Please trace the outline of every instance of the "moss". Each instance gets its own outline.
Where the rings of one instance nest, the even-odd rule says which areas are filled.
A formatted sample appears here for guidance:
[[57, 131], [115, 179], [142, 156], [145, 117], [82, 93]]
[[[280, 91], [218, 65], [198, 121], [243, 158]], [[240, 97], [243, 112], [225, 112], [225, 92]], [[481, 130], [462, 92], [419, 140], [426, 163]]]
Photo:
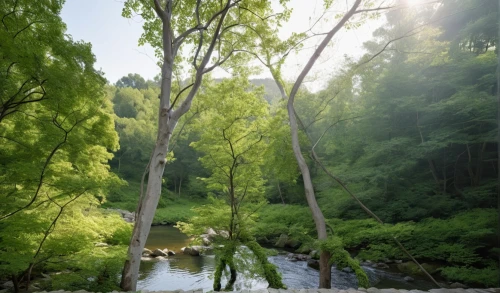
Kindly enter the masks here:
[[264, 271], [264, 276], [269, 285], [270, 288], [281, 289], [286, 289], [286, 286], [283, 284], [281, 275], [279, 273], [276, 268], [276, 266], [268, 262], [266, 250], [259, 245], [256, 241], [249, 241], [245, 243], [249, 249], [253, 252]]
[[331, 253], [331, 257], [329, 261], [329, 265], [336, 264], [337, 269], [342, 269], [346, 267], [350, 267], [355, 273], [358, 280], [358, 287], [366, 288], [370, 287], [369, 280], [366, 274], [361, 267], [358, 261], [352, 258], [346, 250], [344, 249], [342, 241], [339, 237], [332, 236], [325, 240], [320, 242], [320, 249], [323, 251], [327, 251]]

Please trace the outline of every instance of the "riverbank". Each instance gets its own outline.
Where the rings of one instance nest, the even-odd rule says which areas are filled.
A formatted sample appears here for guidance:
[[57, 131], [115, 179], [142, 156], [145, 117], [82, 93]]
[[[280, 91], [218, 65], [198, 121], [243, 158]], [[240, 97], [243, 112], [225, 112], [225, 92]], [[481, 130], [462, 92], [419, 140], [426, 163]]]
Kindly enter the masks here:
[[[270, 288], [268, 289], [250, 290], [232, 291], [232, 293], [500, 293], [500, 288], [478, 289], [433, 289], [426, 291], [419, 290], [387, 289], [378, 289], [373, 287], [368, 289], [362, 288], [355, 289], [351, 288], [346, 290], [340, 289], [285, 289], [274, 289]], [[190, 290], [186, 291], [182, 290], [168, 291], [155, 291], [141, 290], [134, 292], [149, 293], [203, 293], [203, 290]], [[61, 290], [59, 291], [42, 291], [37, 293], [91, 293], [84, 290], [74, 291], [65, 291]], [[110, 293], [126, 293], [128, 292], [113, 291]]]

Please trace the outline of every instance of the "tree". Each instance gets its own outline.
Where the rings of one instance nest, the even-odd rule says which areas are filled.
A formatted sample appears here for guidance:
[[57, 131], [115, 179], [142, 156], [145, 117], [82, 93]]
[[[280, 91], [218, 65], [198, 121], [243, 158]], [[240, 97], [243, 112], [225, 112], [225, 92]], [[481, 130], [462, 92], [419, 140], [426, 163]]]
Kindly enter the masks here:
[[[314, 64], [335, 34], [339, 31], [350, 18], [357, 13], [362, 12], [357, 10], [362, 1], [356, 0], [338, 22], [325, 36], [303, 69], [294, 83], [289, 93], [286, 92], [280, 70], [285, 58], [292, 49], [299, 45], [305, 36], [301, 34], [295, 34], [288, 40], [283, 42], [271, 37], [264, 37], [261, 41], [260, 51], [252, 52], [270, 71], [279, 89], [283, 99], [287, 100], [287, 109], [289, 118], [293, 151], [301, 172], [304, 184], [305, 194], [307, 201], [312, 213], [318, 235], [318, 240], [326, 240], [328, 236], [324, 216], [316, 201], [313, 184], [311, 178], [309, 168], [302, 154], [299, 139], [299, 132], [297, 119], [295, 115], [294, 102], [304, 79], [312, 68]], [[331, 288], [331, 266], [329, 262], [332, 254], [328, 251], [322, 251], [320, 257], [320, 273], [319, 288]], [[331, 5], [331, 1], [325, 1], [325, 9]], [[273, 56], [278, 56], [278, 60], [274, 60]]]
[[136, 73], [136, 74], [129, 73], [127, 77], [126, 75], [116, 82], [116, 87], [122, 88], [127, 87], [129, 87], [140, 90], [143, 89], [148, 89], [149, 85], [148, 84], [143, 77]]
[[[264, 155], [267, 147], [266, 140], [268, 125], [268, 105], [262, 97], [264, 92], [252, 88], [245, 73], [237, 78], [223, 80], [216, 85], [204, 88], [202, 96], [204, 110], [200, 115], [200, 119], [196, 121], [196, 127], [200, 133], [200, 140], [193, 142], [192, 147], [204, 154], [200, 159], [203, 166], [211, 171], [211, 177], [201, 179], [214, 194], [213, 204], [198, 209], [200, 215], [191, 221], [192, 225], [184, 225], [184, 231], [193, 233], [203, 231], [209, 228], [213, 228], [219, 231], [227, 231], [228, 239], [219, 239], [217, 245], [222, 244], [223, 248], [217, 251], [217, 262], [214, 283], [214, 291], [221, 291], [221, 275], [227, 265], [230, 269], [231, 277], [224, 290], [231, 290], [236, 279], [238, 270], [243, 270], [247, 268], [235, 265], [235, 253], [243, 245], [247, 245], [257, 258], [258, 265], [262, 267], [263, 274], [271, 288], [284, 288], [281, 279], [273, 265], [269, 263], [262, 249], [254, 240], [251, 230], [251, 217], [261, 205], [265, 203], [264, 190], [265, 181], [262, 177], [261, 169], [265, 159]], [[207, 129], [206, 125], [212, 126]]]
[[[246, 57], [238, 52], [246, 47], [254, 45], [255, 33], [261, 23], [268, 22], [278, 22], [287, 17], [288, 12], [272, 17], [270, 1], [245, 0], [209, 1], [175, 2], [171, 0], [153, 0], [149, 1], [127, 0], [123, 12], [124, 17], [131, 17], [134, 12], [139, 13], [145, 21], [144, 33], [139, 41], [141, 44], [148, 43], [154, 47], [160, 62], [162, 74], [157, 136], [155, 146], [150, 158], [146, 191], [142, 191], [137, 210], [137, 217], [128, 253], [129, 257], [125, 264], [122, 277], [122, 289], [129, 291], [135, 290], [142, 251], [148, 234], [161, 192], [161, 180], [164, 170], [171, 136], [180, 118], [189, 111], [193, 100], [202, 83], [203, 76], [222, 64], [240, 64]], [[182, 65], [192, 64], [193, 82], [173, 96], [173, 84], [174, 72], [182, 71]], [[182, 44], [190, 44], [190, 48], [185, 50]], [[183, 50], [190, 53], [181, 57]]]
[[[2, 44], [0, 67], [0, 100], [0, 183], [0, 227], [0, 276], [12, 279], [18, 291], [22, 279], [28, 288], [33, 271], [52, 262], [65, 262], [71, 254], [89, 252], [93, 241], [101, 237], [100, 228], [94, 230], [77, 226], [71, 218], [80, 218], [82, 223], [91, 225], [95, 222], [83, 212], [99, 205], [110, 187], [120, 183], [117, 177], [109, 171], [108, 161], [118, 146], [118, 138], [114, 129], [111, 104], [105, 98], [104, 90], [105, 80], [93, 66], [95, 61], [90, 44], [74, 41], [65, 34], [65, 26], [59, 16], [63, 1], [3, 1], [0, 10], [0, 37]], [[87, 244], [83, 239], [91, 239]], [[78, 242], [72, 237], [81, 238]]]

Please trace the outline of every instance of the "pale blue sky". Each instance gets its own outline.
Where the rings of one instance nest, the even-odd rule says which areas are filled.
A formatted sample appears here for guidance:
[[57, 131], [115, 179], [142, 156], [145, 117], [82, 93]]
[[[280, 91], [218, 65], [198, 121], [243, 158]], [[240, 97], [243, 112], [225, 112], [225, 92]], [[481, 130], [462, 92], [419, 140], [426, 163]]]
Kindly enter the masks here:
[[142, 32], [142, 24], [133, 20], [123, 18], [121, 15], [123, 5], [123, 1], [115, 0], [67, 0], [61, 15], [67, 26], [67, 33], [73, 36], [73, 40], [82, 40], [92, 43], [92, 50], [97, 59], [95, 67], [101, 69], [105, 72], [105, 76], [111, 83], [115, 83], [119, 78], [130, 73], [138, 73], [146, 79], [151, 79], [159, 73], [159, 68], [151, 58], [155, 57], [150, 47], [138, 47], [138, 39]]
[[[148, 46], [139, 47], [137, 43], [142, 31], [142, 24], [140, 18], [132, 20], [123, 18], [121, 12], [123, 5], [123, 0], [67, 0], [62, 12], [62, 18], [67, 26], [67, 33], [73, 36], [73, 40], [82, 40], [92, 43], [93, 52], [96, 56], [97, 60], [95, 67], [104, 71], [106, 77], [112, 84], [127, 73], [138, 73], [146, 79], [151, 79], [161, 71], [155, 63], [153, 50]], [[342, 62], [344, 54], [359, 56], [362, 52], [362, 43], [370, 38], [372, 31], [381, 24], [381, 19], [374, 22], [370, 22], [358, 29], [339, 33], [331, 47], [324, 53], [306, 82], [311, 89], [321, 87], [321, 83], [335, 72]], [[323, 0], [290, 0], [290, 6], [294, 9], [289, 23], [284, 26], [280, 32], [281, 36], [285, 37], [294, 31], [301, 32], [308, 28], [317, 15], [322, 12], [322, 6]], [[304, 64], [311, 54], [314, 47], [321, 39], [317, 39], [306, 45], [312, 49], [303, 51], [296, 55], [289, 56], [284, 70], [286, 78], [292, 79], [297, 76]], [[321, 32], [325, 31], [325, 24], [320, 24], [314, 32]], [[331, 17], [326, 24], [330, 29], [333, 21]], [[265, 77], [270, 75], [265, 73], [259, 77]]]

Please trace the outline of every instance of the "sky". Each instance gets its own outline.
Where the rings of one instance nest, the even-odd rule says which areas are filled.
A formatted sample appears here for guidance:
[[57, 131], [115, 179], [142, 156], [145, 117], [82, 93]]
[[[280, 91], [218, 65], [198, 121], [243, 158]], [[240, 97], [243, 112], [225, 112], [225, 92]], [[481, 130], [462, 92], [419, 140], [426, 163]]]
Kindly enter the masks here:
[[[71, 35], [74, 40], [81, 40], [92, 43], [92, 50], [97, 59], [95, 67], [103, 71], [107, 79], [113, 83], [129, 73], [137, 73], [147, 79], [153, 79], [160, 71], [154, 56], [153, 49], [149, 46], [138, 46], [138, 40], [142, 32], [142, 22], [141, 18], [127, 19], [122, 17], [123, 0], [67, 0], [61, 15], [67, 26], [67, 34]], [[370, 38], [373, 31], [383, 23], [383, 18], [368, 22], [360, 28], [347, 31], [341, 31], [319, 60], [306, 81], [306, 85], [314, 90], [319, 88], [342, 65], [344, 53], [358, 58], [363, 52], [362, 44]], [[302, 32], [311, 26], [312, 21], [323, 11], [323, 0], [291, 0], [289, 5], [293, 10], [290, 21], [280, 29], [280, 36], [285, 37], [294, 32]], [[289, 56], [283, 72], [286, 79], [292, 79], [297, 76], [320, 39], [319, 37], [306, 45], [304, 50], [297, 54]], [[327, 27], [335, 21], [331, 19], [326, 23], [321, 23], [315, 32], [325, 32]], [[265, 72], [258, 77], [269, 77], [270, 75]]]

